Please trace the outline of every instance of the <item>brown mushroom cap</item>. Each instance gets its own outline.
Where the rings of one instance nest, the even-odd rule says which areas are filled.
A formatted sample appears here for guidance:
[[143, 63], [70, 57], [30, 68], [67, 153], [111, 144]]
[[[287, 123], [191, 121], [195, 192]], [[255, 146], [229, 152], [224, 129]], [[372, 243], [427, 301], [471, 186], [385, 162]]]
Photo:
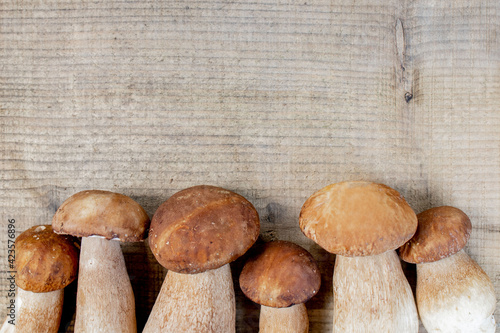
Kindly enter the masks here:
[[236, 259], [245, 253], [257, 240], [260, 230], [258, 213], [252, 204], [242, 196], [222, 188], [205, 185], [201, 185], [185, 189], [173, 195], [158, 208], [152, 219], [149, 235], [149, 245], [158, 262], [166, 268], [176, 272], [193, 274], [220, 267]]
[[16, 284], [24, 290], [38, 293], [54, 291], [64, 288], [74, 280], [77, 275], [79, 252], [79, 246], [76, 238], [68, 235], [59, 235], [54, 233], [50, 225], [41, 225], [32, 227], [20, 234], [17, 238], [15, 243], [16, 249], [16, 256], [15, 267], [17, 272], [16, 279]]
[[126, 242], [134, 242], [143, 240], [146, 236], [147, 230], [149, 226], [149, 218], [146, 212], [139, 204], [129, 197], [122, 194], [98, 190], [90, 190], [77, 193], [67, 199], [59, 208], [53, 218], [52, 225], [56, 233], [64, 234], [68, 234], [79, 237], [99, 236], [109, 239], [117, 239]]
[[299, 222], [302, 232], [308, 237], [329, 252], [345, 256], [361, 256], [374, 255], [398, 248], [413, 236], [417, 227], [417, 219], [415, 213], [400, 194], [395, 190], [385, 185], [369, 182], [343, 182], [330, 185], [318, 191], [306, 200], [300, 213]]
[[248, 260], [243, 269], [240, 275], [239, 281], [241, 289], [246, 296], [253, 301], [259, 304], [271, 307], [288, 307], [295, 304], [305, 303], [318, 292], [321, 282], [321, 276], [316, 262], [309, 252], [294, 243], [283, 241], [275, 241], [265, 244], [261, 252], [256, 256]]
[[411, 263], [418, 263], [433, 262], [447, 257], [460, 251], [466, 244], [469, 238], [472, 228], [471, 221], [464, 212], [457, 208], [449, 206], [442, 206], [429, 209], [418, 214], [418, 227], [414, 236], [405, 244], [400, 248], [399, 253], [402, 260]]

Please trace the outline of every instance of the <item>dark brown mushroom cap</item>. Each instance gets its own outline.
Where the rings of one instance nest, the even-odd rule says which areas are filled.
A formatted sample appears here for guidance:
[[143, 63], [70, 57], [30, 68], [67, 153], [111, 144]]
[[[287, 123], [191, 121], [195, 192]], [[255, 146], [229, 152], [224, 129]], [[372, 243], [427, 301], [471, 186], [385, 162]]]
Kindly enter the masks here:
[[320, 287], [321, 281], [320, 273], [316, 262], [310, 253], [301, 247], [293, 243], [285, 241], [274, 241], [265, 244], [261, 252], [257, 255], [247, 261], [240, 275], [239, 281], [241, 289], [246, 296], [253, 301], [259, 304], [271, 307], [288, 307], [295, 304], [305, 303], [317, 293]]
[[308, 237], [329, 252], [345, 256], [361, 256], [374, 255], [398, 248], [412, 237], [417, 227], [417, 216], [402, 196], [395, 190], [385, 185], [369, 182], [343, 182], [330, 185], [318, 191], [306, 200], [300, 213], [299, 222], [302, 232]]
[[260, 230], [259, 216], [253, 205], [241, 195], [219, 187], [204, 185], [200, 185], [185, 189], [173, 195], [158, 208], [152, 219], [149, 235], [149, 244], [153, 254], [159, 263], [166, 268], [176, 272], [193, 274], [220, 267], [235, 260], [246, 252], [257, 240]]
[[76, 193], [63, 202], [53, 217], [52, 225], [56, 233], [64, 234], [68, 234], [79, 237], [99, 236], [109, 239], [115, 239], [126, 242], [131, 242], [142, 241], [146, 236], [150, 221], [148, 216], [144, 209], [136, 202], [128, 196], [122, 194], [98, 190], [89, 190]]
[[414, 236], [405, 244], [399, 249], [399, 254], [402, 260], [411, 263], [418, 263], [433, 262], [445, 258], [462, 250], [468, 241], [472, 228], [471, 221], [464, 212], [457, 208], [449, 206], [442, 206], [429, 209], [418, 214], [418, 227]]
[[17, 238], [15, 243], [16, 249], [16, 256], [15, 267], [17, 272], [16, 277], [16, 284], [22, 289], [38, 293], [54, 291], [64, 288], [76, 278], [77, 274], [79, 254], [79, 245], [76, 238], [68, 235], [59, 235], [54, 233], [50, 225], [41, 225], [32, 227], [20, 234]]

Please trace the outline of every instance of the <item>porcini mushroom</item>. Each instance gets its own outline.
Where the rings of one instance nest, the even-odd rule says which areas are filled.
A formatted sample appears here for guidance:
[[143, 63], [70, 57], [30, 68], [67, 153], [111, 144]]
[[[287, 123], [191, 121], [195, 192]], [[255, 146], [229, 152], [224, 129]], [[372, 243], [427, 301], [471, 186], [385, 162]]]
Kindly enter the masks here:
[[129, 277], [126, 269], [124, 257], [119, 242], [135, 242], [144, 240], [149, 224], [149, 217], [142, 207], [129, 197], [122, 194], [97, 190], [90, 190], [76, 193], [65, 201], [59, 208], [53, 218], [52, 225], [56, 233], [67, 234], [82, 237], [77, 293], [77, 303], [75, 323], [75, 332], [136, 332], [135, 300]]
[[336, 254], [336, 258], [333, 277], [333, 332], [418, 332], [418, 318], [414, 298], [408, 282], [403, 272], [399, 258], [394, 250], [398, 248], [413, 236], [417, 227], [417, 219], [415, 214], [402, 196], [395, 190], [382, 184], [360, 181], [356, 182], [343, 182], [330, 185], [318, 191], [305, 201], [300, 213], [299, 224], [303, 233], [327, 251]]
[[418, 219], [418, 229], [413, 238], [400, 248], [400, 256], [404, 261], [416, 264], [417, 270], [416, 301], [420, 317], [424, 326], [429, 333], [436, 332], [485, 332], [494, 333], [496, 328], [493, 313], [496, 306], [496, 299], [493, 284], [487, 275], [476, 262], [467, 255], [463, 250], [469, 238], [472, 228], [470, 220], [464, 212], [457, 208], [449, 206], [442, 206], [429, 209], [417, 215]]
[[15, 302], [15, 317], [11, 320], [6, 320], [0, 332], [57, 333], [59, 328], [63, 309], [64, 288], [72, 282], [77, 276], [79, 248], [76, 238], [55, 234], [50, 225], [38, 225], [30, 228], [19, 235], [16, 240], [16, 258], [15, 262], [17, 291]]
[[259, 235], [260, 225], [257, 211], [249, 201], [235, 193], [215, 186], [199, 185], [177, 192], [161, 205], [153, 216], [149, 236], [149, 244], [153, 254], [159, 263], [169, 270], [145, 327], [143, 333], [174, 332], [235, 332], [235, 303], [234, 288], [229, 263], [241, 256], [253, 245]]
[[307, 333], [309, 329], [309, 321], [305, 303], [318, 292], [321, 282], [321, 276], [316, 262], [310, 253], [298, 245], [285, 241], [274, 241], [265, 244], [263, 248], [258, 255], [248, 260], [243, 268], [239, 278], [240, 286], [244, 294], [253, 301], [261, 305], [259, 325], [259, 333]]

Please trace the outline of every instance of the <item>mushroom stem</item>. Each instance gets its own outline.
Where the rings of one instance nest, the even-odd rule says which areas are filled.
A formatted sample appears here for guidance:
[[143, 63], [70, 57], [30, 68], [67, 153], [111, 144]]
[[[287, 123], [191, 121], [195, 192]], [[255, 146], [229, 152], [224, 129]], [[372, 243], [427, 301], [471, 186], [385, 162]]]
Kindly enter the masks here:
[[142, 333], [175, 332], [215, 332], [219, 333], [228, 332], [235, 332], [235, 297], [230, 265], [226, 264], [219, 268], [196, 274], [181, 274], [170, 270], [167, 274], [149, 318]]
[[13, 318], [7, 317], [0, 330], [1, 333], [14, 332], [29, 332], [36, 333], [40, 332], [49, 333], [57, 333], [59, 328], [62, 314], [64, 293], [63, 289], [49, 292], [40, 293], [36, 293], [24, 290], [18, 287], [15, 301], [16, 309], [14, 325], [8, 322]]
[[301, 303], [284, 308], [277, 308], [261, 305], [259, 324], [259, 333], [307, 333], [309, 329], [309, 323], [307, 311], [305, 304]]
[[337, 255], [335, 265], [333, 279], [334, 302], [333, 323], [333, 332], [393, 332], [397, 333], [412, 332], [418, 332], [418, 317], [415, 303], [411, 288], [403, 272], [399, 258], [394, 249], [381, 254], [363, 257], [346, 257]]
[[0, 333], [14, 333], [15, 331], [15, 325], [14, 325], [8, 322], [11, 320], [8, 316], [4, 321], [0, 329]]
[[136, 332], [135, 300], [129, 277], [126, 269], [125, 262], [119, 241], [105, 239], [98, 237], [82, 237], [81, 247], [77, 294], [77, 309], [75, 321], [75, 332]]
[[8, 317], [7, 317], [2, 325], [0, 329], [0, 333], [15, 333], [15, 325], [9, 323], [10, 318]]
[[496, 300], [493, 285], [490, 279], [477, 263], [462, 250], [455, 254], [443, 259], [433, 262], [417, 264], [417, 283], [416, 296], [420, 317], [425, 327], [428, 332], [495, 332], [495, 320], [493, 315], [496, 305]]

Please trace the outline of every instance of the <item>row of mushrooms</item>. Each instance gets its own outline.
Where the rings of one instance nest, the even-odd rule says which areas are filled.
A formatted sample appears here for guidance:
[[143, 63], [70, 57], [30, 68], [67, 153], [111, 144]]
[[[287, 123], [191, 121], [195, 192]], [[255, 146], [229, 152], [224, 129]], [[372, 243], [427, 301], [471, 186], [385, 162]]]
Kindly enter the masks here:
[[[150, 221], [146, 212], [137, 202], [122, 194], [96, 190], [82, 191], [68, 198], [57, 210], [51, 225], [34, 227], [21, 234], [16, 241], [18, 256], [16, 261], [18, 290], [16, 301], [18, 317], [15, 328], [5, 320], [0, 332], [57, 332], [62, 312], [62, 289], [78, 276], [75, 332], [136, 332], [135, 301], [120, 243], [142, 241], [147, 237], [153, 256], [168, 271], [143, 332], [235, 332], [235, 298], [230, 263], [245, 254], [256, 242], [260, 232], [259, 216], [253, 205], [241, 195], [215, 186], [200, 185], [177, 192], [159, 207]], [[303, 233], [325, 250], [336, 255], [333, 277], [333, 332], [418, 332], [419, 316], [428, 332], [495, 332], [494, 312], [496, 301], [492, 282], [481, 268], [463, 250], [472, 229], [470, 220], [461, 210], [448, 206], [432, 208], [417, 215], [397, 191], [385, 185], [369, 182], [341, 182], [324, 187], [307, 199], [300, 212], [299, 225]], [[320, 271], [312, 255], [302, 247], [288, 241], [274, 241], [265, 244], [247, 261], [240, 274], [239, 285], [248, 298], [261, 305], [259, 332], [308, 332], [309, 324], [305, 302], [318, 293], [321, 283]], [[417, 265], [416, 299], [402, 270], [401, 259]]]

